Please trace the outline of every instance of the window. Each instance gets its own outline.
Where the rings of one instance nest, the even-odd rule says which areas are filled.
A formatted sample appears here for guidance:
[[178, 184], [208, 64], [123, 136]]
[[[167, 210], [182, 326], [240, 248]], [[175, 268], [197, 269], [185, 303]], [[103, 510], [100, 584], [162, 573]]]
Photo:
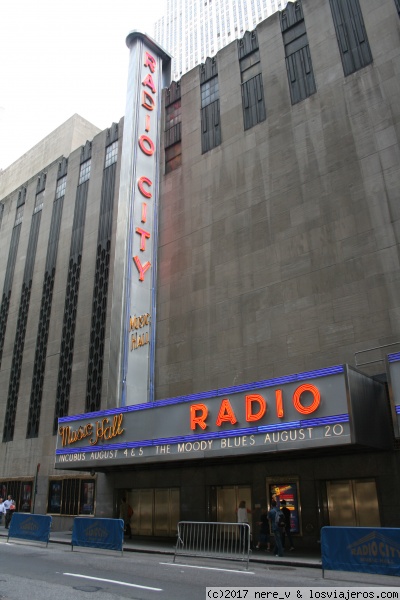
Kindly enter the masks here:
[[372, 62], [372, 56], [365, 28], [362, 14], [358, 0], [330, 0], [331, 9], [345, 76], [347, 76], [356, 71], [366, 66]]
[[79, 183], [77, 184], [79, 185], [88, 180], [89, 180], [90, 176], [91, 164], [91, 159], [88, 160], [81, 164], [80, 169]]
[[165, 149], [165, 172], [166, 174], [178, 168], [181, 164], [182, 155], [181, 134], [181, 102], [180, 87], [179, 83], [173, 82], [166, 92], [165, 127], [164, 147]]
[[118, 140], [107, 146], [106, 150], [105, 163], [105, 168], [117, 162], [118, 154]]
[[57, 185], [56, 189], [55, 198], [56, 200], [64, 196], [65, 195], [66, 185], [67, 176], [64, 176], [57, 181]]
[[24, 210], [24, 205], [21, 206], [17, 208], [16, 217], [14, 225], [15, 226], [20, 225], [18, 224], [22, 223]]
[[165, 149], [165, 175], [172, 171], [178, 168], [182, 163], [182, 152], [181, 143], [180, 141], [169, 147]]
[[287, 72], [291, 99], [292, 104], [298, 103], [316, 92], [316, 87], [313, 72], [310, 52], [302, 8], [300, 0], [296, 2], [288, 4], [285, 10], [280, 13], [281, 28], [285, 50]]
[[33, 495], [33, 480], [0, 480], [0, 495], [4, 500], [10, 494], [16, 503], [16, 510], [19, 512], [25, 512], [30, 513], [32, 508], [32, 503], [34, 502]]
[[210, 104], [219, 98], [218, 79], [219, 78], [215, 77], [209, 81], [204, 83], [201, 87], [201, 104], [202, 108]]
[[95, 480], [91, 479], [80, 479], [66, 478], [64, 479], [54, 479], [49, 481], [49, 487], [47, 509], [47, 513], [62, 515], [90, 515], [94, 514], [95, 493]]
[[242, 101], [244, 124], [244, 129], [246, 130], [263, 121], [266, 119], [266, 114], [261, 67], [258, 44], [257, 31], [247, 32], [244, 36], [238, 43], [238, 51], [241, 75], [242, 89]]
[[39, 193], [38, 193], [35, 198], [35, 202], [33, 214], [35, 214], [40, 211], [41, 211], [43, 207], [44, 195], [44, 191], [43, 191]]
[[206, 63], [201, 66], [200, 76], [201, 86], [200, 90], [201, 96], [201, 128], [202, 154], [221, 144], [220, 110], [219, 99], [219, 95], [218, 72], [216, 58], [213, 58], [207, 58]]

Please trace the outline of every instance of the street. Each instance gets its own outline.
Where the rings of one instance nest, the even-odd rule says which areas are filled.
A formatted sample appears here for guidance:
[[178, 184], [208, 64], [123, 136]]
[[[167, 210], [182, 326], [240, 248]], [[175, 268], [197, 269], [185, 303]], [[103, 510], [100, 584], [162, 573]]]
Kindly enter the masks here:
[[50, 543], [48, 547], [18, 542], [7, 543], [3, 538], [0, 542], [0, 599], [5, 600], [69, 600], [73, 597], [84, 598], [98, 592], [102, 600], [114, 600], [126, 598], [138, 600], [203, 600], [206, 596], [206, 588], [211, 586], [232, 587], [297, 587], [359, 587], [363, 586], [361, 574], [358, 582], [339, 581], [323, 579], [321, 570], [315, 568], [282, 566], [250, 563], [248, 572], [240, 562], [187, 558], [180, 557], [180, 563], [174, 563], [171, 555], [135, 552], [120, 553], [82, 549], [71, 551], [69, 546]]

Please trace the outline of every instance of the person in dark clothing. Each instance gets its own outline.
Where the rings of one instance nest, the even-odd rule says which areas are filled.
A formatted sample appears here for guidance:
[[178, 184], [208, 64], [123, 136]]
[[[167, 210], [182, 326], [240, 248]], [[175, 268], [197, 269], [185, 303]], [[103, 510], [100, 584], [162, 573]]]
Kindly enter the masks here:
[[264, 546], [266, 546], [266, 550], [270, 552], [270, 529], [269, 525], [268, 512], [266, 508], [262, 513], [260, 517], [260, 522], [258, 523], [260, 527], [259, 536], [259, 540], [257, 544], [256, 549], [260, 550]]
[[127, 502], [126, 497], [123, 497], [122, 500], [120, 507], [120, 518], [124, 521], [124, 525], [125, 535], [131, 539], [132, 537], [131, 527], [130, 523], [133, 512], [130, 506]]
[[278, 524], [278, 515], [279, 511], [277, 507], [277, 503], [274, 499], [271, 502], [271, 508], [268, 513], [268, 518], [270, 522], [271, 526], [271, 531], [274, 536], [274, 547], [273, 551], [275, 556], [283, 557], [282, 535], [281, 528]]
[[284, 515], [285, 519], [285, 527], [282, 533], [282, 544], [285, 549], [285, 540], [287, 535], [289, 543], [289, 550], [294, 551], [294, 546], [291, 534], [290, 511], [286, 505], [286, 500], [282, 499], [280, 502], [280, 506], [281, 510]]

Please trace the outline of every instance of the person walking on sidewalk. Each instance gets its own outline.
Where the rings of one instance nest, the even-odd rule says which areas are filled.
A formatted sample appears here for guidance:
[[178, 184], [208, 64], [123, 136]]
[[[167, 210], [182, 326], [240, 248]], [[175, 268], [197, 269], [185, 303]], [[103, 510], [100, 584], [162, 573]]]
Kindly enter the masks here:
[[282, 545], [285, 550], [285, 537], [287, 536], [289, 543], [289, 550], [292, 551], [294, 550], [294, 546], [291, 534], [290, 511], [286, 504], [286, 500], [282, 499], [280, 502], [281, 510], [284, 515], [285, 519], [285, 526], [282, 533]]
[[259, 526], [260, 526], [258, 543], [256, 547], [257, 550], [261, 550], [263, 546], [267, 549], [265, 550], [270, 551], [270, 531], [268, 515], [268, 510], [266, 509], [261, 512]]
[[0, 497], [0, 524], [2, 523], [3, 513], [5, 516], [6, 512], [6, 508], [5, 510], [4, 505], [3, 499], [4, 498]]
[[281, 511], [277, 509], [277, 504], [276, 500], [271, 500], [271, 508], [268, 513], [268, 517], [270, 521], [271, 525], [271, 531], [274, 536], [274, 547], [273, 551], [275, 556], [283, 557], [282, 535], [281, 528], [279, 524], [279, 514]]
[[8, 529], [9, 527], [10, 522], [16, 507], [15, 502], [12, 498], [13, 497], [10, 493], [5, 501], [4, 501], [3, 505], [5, 509], [6, 514], [5, 517], [5, 528]]

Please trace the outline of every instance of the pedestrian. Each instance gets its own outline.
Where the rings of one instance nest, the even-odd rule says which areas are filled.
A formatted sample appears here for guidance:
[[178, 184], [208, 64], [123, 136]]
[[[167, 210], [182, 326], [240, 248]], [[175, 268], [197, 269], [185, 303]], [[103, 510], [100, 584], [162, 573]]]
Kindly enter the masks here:
[[5, 510], [4, 505], [3, 499], [4, 498], [0, 497], [0, 524], [2, 523], [3, 513], [5, 516], [6, 512], [6, 508]]
[[9, 494], [7, 498], [3, 503], [3, 505], [5, 509], [5, 528], [8, 529], [12, 517], [15, 511], [16, 507], [15, 502], [12, 498], [12, 494]]
[[283, 528], [279, 525], [280, 515], [282, 514], [280, 510], [278, 510], [276, 500], [271, 500], [271, 508], [268, 513], [268, 517], [270, 521], [271, 527], [271, 531], [274, 536], [274, 546], [273, 551], [275, 556], [283, 556], [282, 534], [281, 529]]
[[133, 514], [133, 511], [131, 507], [127, 502], [126, 497], [123, 497], [121, 502], [120, 509], [120, 517], [124, 523], [124, 531], [126, 536], [130, 539], [132, 539], [132, 535], [130, 521]]
[[270, 552], [270, 529], [269, 524], [268, 513], [267, 509], [262, 511], [260, 516], [259, 527], [260, 525], [259, 535], [259, 539], [256, 548], [258, 550], [262, 549], [262, 546], [266, 546], [266, 550]]
[[245, 552], [248, 547], [249, 541], [249, 527], [245, 526], [249, 524], [248, 515], [251, 511], [246, 507], [246, 503], [243, 499], [239, 504], [237, 511], [237, 522], [245, 524], [239, 528], [241, 547]]
[[282, 499], [280, 502], [281, 510], [284, 515], [285, 519], [285, 526], [282, 533], [282, 542], [283, 550], [285, 547], [285, 537], [287, 536], [289, 543], [289, 550], [292, 551], [294, 550], [294, 546], [291, 534], [290, 511], [286, 504], [286, 500]]

